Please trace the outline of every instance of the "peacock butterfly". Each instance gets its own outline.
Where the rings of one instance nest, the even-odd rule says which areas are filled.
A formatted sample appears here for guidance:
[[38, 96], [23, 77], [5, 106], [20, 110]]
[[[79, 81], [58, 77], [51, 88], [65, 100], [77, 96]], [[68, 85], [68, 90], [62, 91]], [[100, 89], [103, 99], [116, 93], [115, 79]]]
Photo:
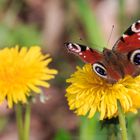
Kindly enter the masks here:
[[105, 48], [104, 47], [103, 52], [99, 52], [84, 45], [82, 45], [74, 43], [65, 43], [66, 48], [67, 46], [68, 51], [77, 55], [84, 61], [87, 63], [93, 64], [92, 65], [93, 71], [98, 75], [103, 78], [107, 80], [108, 82], [113, 83], [117, 82], [120, 79], [127, 75], [130, 75], [134, 77], [140, 74], [140, 20], [138, 20], [130, 26], [118, 40], [113, 47], [112, 50]]

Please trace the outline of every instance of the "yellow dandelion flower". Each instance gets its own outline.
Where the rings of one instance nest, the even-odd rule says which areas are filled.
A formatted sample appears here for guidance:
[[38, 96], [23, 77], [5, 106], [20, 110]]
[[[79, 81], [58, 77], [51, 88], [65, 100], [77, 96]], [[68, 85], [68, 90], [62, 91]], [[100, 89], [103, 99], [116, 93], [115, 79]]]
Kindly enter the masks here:
[[117, 115], [118, 110], [117, 105], [117, 100], [119, 101], [121, 105], [124, 112], [131, 112], [129, 111], [136, 113], [138, 108], [140, 107], [140, 87], [139, 89], [140, 83], [140, 76], [135, 77], [137, 78], [132, 78], [131, 76], [127, 76], [123, 79], [120, 79], [117, 83], [113, 84], [108, 83], [103, 79], [96, 75], [93, 71], [90, 64], [86, 64], [83, 68], [77, 68], [78, 70], [66, 81], [71, 84], [69, 86], [66, 90], [67, 91], [66, 96], [71, 110], [74, 110], [77, 115], [88, 115], [88, 118], [92, 118], [94, 116], [95, 112], [100, 112], [100, 119], [102, 120], [106, 118], [111, 118]]
[[8, 102], [8, 106], [11, 108], [13, 105], [13, 103], [19, 103], [17, 102], [26, 103], [27, 101], [27, 97], [31, 95], [31, 91], [35, 92], [36, 93], [40, 93], [41, 91], [39, 87], [44, 87], [48, 88], [49, 87], [49, 83], [45, 81], [54, 78], [54, 74], [58, 73], [57, 72], [56, 70], [48, 68], [48, 65], [52, 60], [47, 53], [47, 55], [43, 55], [41, 52], [41, 48], [37, 46], [33, 46], [29, 49], [25, 47], [19, 48], [17, 45], [16, 47], [10, 48], [5, 48], [0, 50], [0, 103], [1, 103], [6, 99]]

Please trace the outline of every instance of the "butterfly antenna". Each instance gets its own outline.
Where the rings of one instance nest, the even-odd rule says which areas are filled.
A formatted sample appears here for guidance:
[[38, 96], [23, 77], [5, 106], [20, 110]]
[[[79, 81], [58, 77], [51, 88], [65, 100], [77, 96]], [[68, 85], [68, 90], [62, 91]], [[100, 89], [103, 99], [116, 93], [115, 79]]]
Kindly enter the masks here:
[[114, 29], [114, 25], [112, 25], [111, 31], [107, 42], [107, 47], [109, 43]]

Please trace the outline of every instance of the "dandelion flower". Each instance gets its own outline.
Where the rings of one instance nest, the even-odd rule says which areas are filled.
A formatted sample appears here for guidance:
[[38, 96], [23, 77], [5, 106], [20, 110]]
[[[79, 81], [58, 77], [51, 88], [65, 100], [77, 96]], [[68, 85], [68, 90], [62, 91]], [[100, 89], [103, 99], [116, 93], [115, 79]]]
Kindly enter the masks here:
[[118, 112], [117, 103], [117, 101], [119, 101], [121, 105], [124, 112], [132, 112], [136, 113], [138, 108], [140, 107], [140, 76], [133, 78], [131, 76], [127, 76], [123, 79], [120, 79], [117, 83], [113, 84], [108, 83], [103, 79], [96, 75], [93, 71], [90, 64], [87, 64], [82, 68], [77, 67], [77, 71], [66, 81], [70, 84], [66, 90], [67, 91], [66, 96], [71, 110], [74, 110], [77, 115], [84, 115], [82, 116], [88, 115], [88, 118], [92, 118], [96, 112], [100, 112], [100, 120], [102, 120], [106, 118], [111, 118], [116, 116]]
[[0, 103], [1, 103], [6, 99], [10, 108], [13, 106], [13, 103], [19, 103], [17, 102], [26, 103], [27, 101], [27, 97], [30, 96], [32, 91], [36, 93], [40, 93], [41, 91], [40, 87], [43, 87], [48, 88], [50, 84], [46, 81], [52, 79], [57, 72], [56, 70], [47, 68], [52, 59], [51, 58], [50, 59], [48, 54], [44, 55], [41, 52], [41, 48], [37, 46], [33, 46], [29, 49], [25, 47], [19, 48], [17, 45], [16, 47], [10, 48], [5, 48], [0, 50]]

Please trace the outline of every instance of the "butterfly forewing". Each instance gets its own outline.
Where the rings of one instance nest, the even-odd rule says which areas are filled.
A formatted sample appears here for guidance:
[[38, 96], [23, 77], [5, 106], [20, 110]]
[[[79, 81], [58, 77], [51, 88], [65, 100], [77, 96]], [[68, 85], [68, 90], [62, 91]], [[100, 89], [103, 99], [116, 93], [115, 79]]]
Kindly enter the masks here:
[[135, 50], [135, 49], [139, 49], [140, 47], [140, 20], [138, 20], [138, 21], [132, 24], [124, 33], [120, 38], [115, 44], [113, 48], [113, 50], [120, 51], [122, 53], [123, 53]]
[[102, 54], [97, 51], [90, 48], [84, 45], [82, 45], [74, 43], [65, 43], [65, 45], [70, 53], [73, 53], [77, 55], [85, 62], [93, 64], [94, 63], [97, 61], [100, 61], [102, 58]]

